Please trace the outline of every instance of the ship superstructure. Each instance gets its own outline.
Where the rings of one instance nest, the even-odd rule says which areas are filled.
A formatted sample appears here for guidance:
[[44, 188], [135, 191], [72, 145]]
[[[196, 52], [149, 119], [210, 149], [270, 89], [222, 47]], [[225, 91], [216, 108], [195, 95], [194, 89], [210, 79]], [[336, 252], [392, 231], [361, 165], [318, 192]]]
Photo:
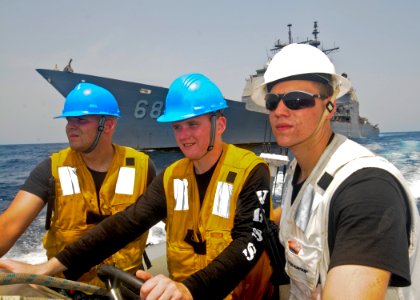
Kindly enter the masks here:
[[[361, 117], [359, 113], [359, 104], [354, 87], [348, 93], [338, 99], [337, 100], [337, 110], [331, 122], [334, 131], [350, 138], [366, 138], [377, 137], [380, 131], [378, 125], [372, 125], [367, 118]], [[293, 24], [288, 24], [288, 42], [284, 43], [279, 39], [275, 42], [273, 48], [269, 51], [273, 54], [268, 60], [267, 65], [260, 69], [257, 69], [255, 73], [251, 75], [247, 78], [242, 97], [242, 101], [246, 103], [247, 109], [260, 112], [266, 112], [265, 108], [259, 107], [252, 102], [250, 98], [253, 89], [257, 86], [263, 83], [263, 76], [267, 66], [272, 56], [286, 46], [294, 42], [292, 36], [291, 28]], [[317, 39], [319, 34], [317, 22], [315, 20], [313, 31], [313, 39], [307, 39], [298, 43], [308, 44], [317, 48], [321, 46], [321, 42]], [[339, 50], [339, 47], [332, 47], [334, 48], [320, 49], [327, 55], [335, 51]], [[348, 77], [345, 73], [342, 75]]]

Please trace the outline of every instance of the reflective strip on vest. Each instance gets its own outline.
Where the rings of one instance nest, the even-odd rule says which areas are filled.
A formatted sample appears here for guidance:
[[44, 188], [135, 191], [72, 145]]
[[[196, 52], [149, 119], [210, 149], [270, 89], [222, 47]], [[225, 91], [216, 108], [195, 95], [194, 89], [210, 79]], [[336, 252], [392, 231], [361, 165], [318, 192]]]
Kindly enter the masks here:
[[75, 194], [79, 194], [80, 192], [80, 187], [77, 175], [76, 168], [66, 166], [62, 167], [59, 167], [58, 170], [59, 178], [62, 189], [62, 193], [64, 197], [65, 196]]
[[174, 179], [174, 197], [176, 202], [175, 207], [175, 211], [187, 210], [189, 209], [188, 198], [188, 180], [186, 179]]
[[120, 167], [115, 192], [117, 194], [132, 195], [134, 190], [135, 176], [135, 168], [131, 167]]
[[215, 215], [228, 219], [230, 216], [230, 210], [231, 198], [233, 189], [233, 185], [229, 183], [223, 182], [218, 182], [215, 196], [213, 204], [213, 208], [212, 213]]

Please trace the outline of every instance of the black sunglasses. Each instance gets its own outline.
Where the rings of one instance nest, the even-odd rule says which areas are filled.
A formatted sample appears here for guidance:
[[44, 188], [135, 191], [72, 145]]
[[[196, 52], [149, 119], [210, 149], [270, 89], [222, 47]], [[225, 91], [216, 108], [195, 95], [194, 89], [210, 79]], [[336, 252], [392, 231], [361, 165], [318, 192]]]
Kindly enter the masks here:
[[329, 96], [325, 96], [318, 94], [313, 94], [302, 91], [292, 91], [285, 94], [280, 94], [270, 93], [266, 94], [265, 99], [266, 109], [270, 111], [274, 111], [282, 99], [287, 108], [293, 110], [297, 110], [311, 107], [315, 106], [315, 98], [325, 99]]

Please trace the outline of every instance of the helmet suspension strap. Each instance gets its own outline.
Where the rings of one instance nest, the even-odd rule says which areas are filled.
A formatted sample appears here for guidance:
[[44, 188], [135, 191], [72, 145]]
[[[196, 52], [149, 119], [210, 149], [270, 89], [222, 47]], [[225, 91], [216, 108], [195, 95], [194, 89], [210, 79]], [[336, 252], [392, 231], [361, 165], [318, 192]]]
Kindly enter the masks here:
[[320, 120], [316, 129], [313, 134], [315, 134], [322, 126], [327, 119], [327, 115], [334, 109], [334, 106], [336, 102], [336, 98], [339, 92], [339, 88], [337, 87], [336, 87], [331, 97], [331, 98], [326, 105]]
[[216, 113], [213, 113], [211, 116], [210, 121], [211, 119], [211, 123], [210, 140], [209, 145], [207, 150], [208, 152], [212, 150], [214, 147], [214, 143], [216, 127], [216, 121], [217, 117]]
[[216, 113], [213, 112], [210, 118], [211, 126], [210, 136], [210, 140], [209, 145], [206, 152], [198, 159], [196, 160], [200, 160], [205, 156], [214, 148], [214, 144], [216, 127], [216, 123], [217, 117]]
[[82, 152], [85, 153], [89, 153], [93, 151], [96, 147], [99, 141], [99, 139], [103, 131], [105, 122], [106, 121], [106, 117], [105, 116], [101, 116], [97, 130], [97, 133], [94, 141], [89, 148], [85, 151]]

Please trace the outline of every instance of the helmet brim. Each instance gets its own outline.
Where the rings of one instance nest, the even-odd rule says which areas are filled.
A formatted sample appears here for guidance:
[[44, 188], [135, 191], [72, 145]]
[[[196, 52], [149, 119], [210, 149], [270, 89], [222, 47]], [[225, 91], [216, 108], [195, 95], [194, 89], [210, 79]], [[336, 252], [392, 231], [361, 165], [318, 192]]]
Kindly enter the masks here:
[[119, 118], [120, 116], [120, 114], [111, 114], [108, 112], [100, 113], [95, 113], [77, 112], [66, 112], [68, 113], [64, 113], [58, 116], [55, 116], [54, 119], [64, 118], [71, 117], [79, 117], [91, 115], [107, 116], [111, 116]]
[[217, 108], [216, 108], [209, 110], [204, 111], [200, 113], [196, 113], [184, 114], [184, 115], [176, 113], [165, 113], [160, 116], [157, 118], [157, 122], [164, 123], [175, 122], [182, 121], [194, 118], [200, 116], [213, 113], [220, 111], [222, 111], [228, 107], [227, 104], [224, 104]]

